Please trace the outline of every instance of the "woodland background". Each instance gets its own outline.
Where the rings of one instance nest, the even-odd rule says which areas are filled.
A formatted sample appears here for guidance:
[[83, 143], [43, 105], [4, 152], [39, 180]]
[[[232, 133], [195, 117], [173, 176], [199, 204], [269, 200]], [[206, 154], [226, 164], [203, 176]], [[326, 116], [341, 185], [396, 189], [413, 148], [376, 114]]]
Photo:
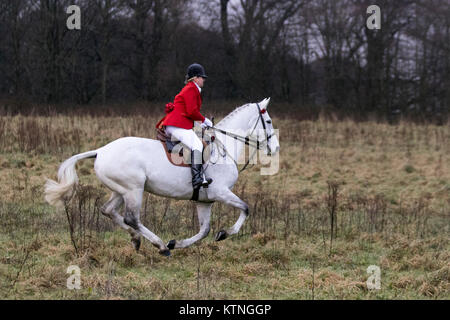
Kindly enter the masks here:
[[[324, 110], [363, 119], [374, 113], [390, 120], [402, 116], [445, 123], [449, 108], [450, 92], [450, 0], [381, 0], [376, 3], [381, 9], [381, 30], [368, 30], [366, 8], [374, 1], [358, 0], [264, 0], [210, 1], [156, 0], [0, 0], [0, 99], [4, 102], [0, 108], [1, 114], [30, 113], [46, 113], [50, 108], [62, 113], [78, 105], [115, 105], [119, 114], [128, 110], [130, 103], [141, 102], [141, 110], [157, 108], [162, 112], [164, 103], [172, 100], [182, 87], [187, 66], [194, 62], [201, 63], [209, 76], [204, 92], [205, 101], [258, 101], [267, 96], [292, 106], [284, 110], [316, 112]], [[73, 3], [81, 7], [81, 31], [69, 31], [66, 26], [66, 8]], [[88, 107], [90, 113], [104, 110]]]

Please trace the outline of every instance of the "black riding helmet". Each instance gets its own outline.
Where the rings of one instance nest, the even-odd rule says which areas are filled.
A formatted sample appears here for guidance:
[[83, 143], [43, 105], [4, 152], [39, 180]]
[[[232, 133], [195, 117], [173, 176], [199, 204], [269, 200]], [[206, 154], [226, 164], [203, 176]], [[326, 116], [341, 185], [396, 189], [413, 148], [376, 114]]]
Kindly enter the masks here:
[[198, 77], [207, 78], [207, 76], [205, 73], [205, 71], [202, 65], [195, 63], [189, 66], [187, 70], [187, 76], [186, 74], [187, 79], [190, 79], [197, 76]]

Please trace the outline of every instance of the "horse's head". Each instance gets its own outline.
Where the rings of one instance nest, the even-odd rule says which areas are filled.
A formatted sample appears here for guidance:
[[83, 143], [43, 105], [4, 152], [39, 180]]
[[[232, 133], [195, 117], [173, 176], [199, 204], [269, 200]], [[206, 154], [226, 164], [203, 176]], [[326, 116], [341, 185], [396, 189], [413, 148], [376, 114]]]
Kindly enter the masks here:
[[[264, 144], [266, 154], [272, 156], [279, 152], [279, 147], [280, 149], [278, 138], [275, 133], [275, 131], [271, 117], [270, 117], [267, 109], [271, 98], [267, 98], [255, 104], [256, 106], [255, 110], [257, 114], [253, 119], [253, 121], [257, 121], [256, 129], [258, 132], [259, 137], [260, 135], [259, 141]], [[263, 139], [261, 139], [261, 134], [262, 136]]]

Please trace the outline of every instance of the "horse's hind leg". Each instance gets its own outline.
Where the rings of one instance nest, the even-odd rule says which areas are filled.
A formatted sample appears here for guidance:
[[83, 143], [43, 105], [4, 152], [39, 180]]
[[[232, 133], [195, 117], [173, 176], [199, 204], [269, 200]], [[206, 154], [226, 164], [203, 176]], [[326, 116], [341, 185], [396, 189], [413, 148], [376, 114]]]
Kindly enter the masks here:
[[143, 193], [143, 189], [135, 189], [128, 192], [123, 195], [125, 203], [125, 212], [124, 223], [132, 228], [144, 236], [148, 240], [156, 247], [159, 248], [159, 253], [168, 256], [170, 255], [170, 251], [160, 238], [149, 230], [141, 223], [140, 218], [140, 212], [142, 200]]
[[210, 228], [210, 219], [212, 203], [200, 203], [200, 202], [196, 204], [197, 208], [198, 219], [200, 227], [200, 231], [195, 235], [191, 238], [177, 241], [172, 239], [167, 245], [168, 249], [183, 248], [187, 247], [200, 240], [204, 238], [209, 234]]
[[120, 194], [116, 192], [112, 192], [109, 200], [102, 206], [101, 210], [102, 214], [113, 220], [117, 224], [121, 227], [129, 232], [132, 238], [131, 240], [134, 247], [137, 252], [140, 247], [141, 241], [139, 232], [124, 223], [124, 219], [118, 212], [120, 207], [123, 203], [123, 198]]

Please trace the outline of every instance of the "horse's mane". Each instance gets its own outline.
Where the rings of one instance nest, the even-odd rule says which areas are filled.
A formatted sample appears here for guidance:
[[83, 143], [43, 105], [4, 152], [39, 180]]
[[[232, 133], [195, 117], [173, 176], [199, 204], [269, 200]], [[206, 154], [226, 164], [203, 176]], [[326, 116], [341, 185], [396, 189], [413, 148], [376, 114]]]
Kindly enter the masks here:
[[229, 121], [231, 119], [243, 109], [250, 105], [252, 103], [248, 103], [241, 106], [237, 107], [230, 113], [226, 116], [220, 121], [219, 121], [218, 125], [222, 125]]

